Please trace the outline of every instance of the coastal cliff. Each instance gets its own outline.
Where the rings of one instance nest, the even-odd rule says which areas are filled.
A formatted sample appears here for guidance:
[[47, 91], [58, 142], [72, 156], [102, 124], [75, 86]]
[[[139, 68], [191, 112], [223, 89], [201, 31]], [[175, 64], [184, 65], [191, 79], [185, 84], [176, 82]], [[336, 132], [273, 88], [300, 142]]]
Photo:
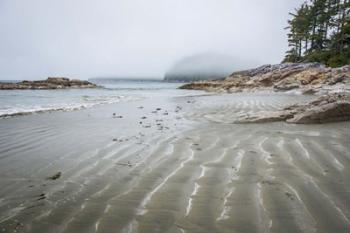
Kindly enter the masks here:
[[57, 89], [78, 88], [95, 88], [98, 86], [90, 82], [81, 80], [64, 78], [65, 77], [50, 77], [45, 80], [33, 81], [23, 81], [16, 83], [1, 83], [0, 81], [0, 90], [16, 90], [37, 89], [41, 89], [45, 90], [50, 89]]

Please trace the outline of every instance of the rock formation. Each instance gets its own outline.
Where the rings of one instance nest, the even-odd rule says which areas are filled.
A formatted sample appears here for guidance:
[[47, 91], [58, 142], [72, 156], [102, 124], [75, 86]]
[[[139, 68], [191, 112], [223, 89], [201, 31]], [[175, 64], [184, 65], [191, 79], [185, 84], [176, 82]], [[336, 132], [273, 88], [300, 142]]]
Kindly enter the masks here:
[[330, 94], [321, 96], [315, 100], [305, 104], [297, 104], [284, 108], [283, 110], [271, 112], [258, 112], [253, 115], [245, 116], [240, 119], [235, 123], [258, 123], [278, 121], [285, 121], [289, 123], [304, 124], [327, 123], [329, 122], [346, 121], [350, 120], [350, 93], [345, 93], [341, 94], [339, 93], [337, 94]]
[[[195, 82], [183, 85], [183, 86], [179, 88], [185, 89], [202, 90], [220, 92], [236, 92], [261, 90], [288, 91], [294, 89], [300, 89], [302, 93], [308, 94], [336, 88], [350, 89], [350, 65], [339, 68], [328, 68], [318, 63], [285, 63], [283, 64], [262, 66], [258, 68], [244, 71], [236, 72], [232, 74], [223, 80], [219, 80]], [[345, 87], [341, 87], [341, 85], [345, 85]]]
[[56, 89], [77, 88], [95, 88], [98, 86], [90, 82], [74, 79], [69, 80], [71, 79], [60, 77], [50, 77], [45, 80], [35, 81], [23, 81], [16, 83], [1, 83], [0, 81], [0, 90], [13, 90], [38, 89]]

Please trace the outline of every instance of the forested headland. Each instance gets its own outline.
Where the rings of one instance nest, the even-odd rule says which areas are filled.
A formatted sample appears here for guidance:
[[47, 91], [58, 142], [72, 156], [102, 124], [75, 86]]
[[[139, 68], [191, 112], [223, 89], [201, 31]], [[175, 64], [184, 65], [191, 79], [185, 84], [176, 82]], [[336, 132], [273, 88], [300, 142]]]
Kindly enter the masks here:
[[290, 49], [286, 54], [284, 62], [320, 62], [328, 66], [337, 67], [350, 64], [350, 0], [311, 0], [305, 2], [291, 14], [290, 12], [291, 18], [288, 22], [288, 40]]

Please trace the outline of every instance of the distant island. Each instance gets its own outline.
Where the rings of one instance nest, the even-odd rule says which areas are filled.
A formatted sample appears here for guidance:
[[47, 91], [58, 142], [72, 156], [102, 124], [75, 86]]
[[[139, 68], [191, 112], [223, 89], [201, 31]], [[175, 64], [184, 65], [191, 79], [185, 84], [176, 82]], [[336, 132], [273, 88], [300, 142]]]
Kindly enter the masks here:
[[235, 59], [232, 57], [224, 54], [216, 53], [202, 53], [183, 58], [174, 64], [173, 67], [166, 72], [164, 77], [164, 81], [173, 82], [179, 81], [184, 82], [204, 80], [214, 80], [223, 79], [233, 72], [231, 71], [234, 70], [240, 69], [243, 67], [236, 67]]
[[78, 88], [95, 88], [99, 86], [88, 81], [87, 81], [75, 79], [70, 79], [63, 77], [48, 77], [46, 80], [28, 81], [27, 80], [15, 83], [5, 82], [0, 82], [0, 90], [17, 90], [38, 89], [42, 90], [57, 89]]

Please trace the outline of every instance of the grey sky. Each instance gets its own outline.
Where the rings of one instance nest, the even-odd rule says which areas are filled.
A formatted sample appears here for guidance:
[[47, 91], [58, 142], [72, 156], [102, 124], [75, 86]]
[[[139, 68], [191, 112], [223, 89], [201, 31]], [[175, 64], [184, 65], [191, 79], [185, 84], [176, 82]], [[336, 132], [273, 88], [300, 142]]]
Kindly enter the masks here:
[[[177, 60], [196, 53], [211, 52], [225, 53], [251, 65], [280, 62], [287, 47], [285, 27], [289, 12], [304, 0], [0, 0], [0, 79], [38, 79], [54, 75], [83, 78], [102, 76], [128, 75], [133, 76], [161, 76]], [[237, 64], [238, 68], [248, 64]]]

